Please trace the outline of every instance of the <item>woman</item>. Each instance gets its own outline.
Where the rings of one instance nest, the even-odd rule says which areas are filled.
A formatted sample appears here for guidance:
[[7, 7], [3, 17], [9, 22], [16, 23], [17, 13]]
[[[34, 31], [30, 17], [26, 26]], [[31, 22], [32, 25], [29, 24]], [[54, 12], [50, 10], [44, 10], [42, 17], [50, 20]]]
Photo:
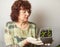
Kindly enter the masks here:
[[28, 19], [31, 13], [31, 3], [30, 5], [29, 1], [25, 0], [16, 0], [13, 4], [11, 8], [11, 18], [12, 22], [8, 22], [6, 23], [5, 32], [5, 37], [4, 35], [5, 39], [6, 47], [25, 47], [23, 46], [30, 47], [35, 47], [33, 45], [28, 42], [27, 37], [31, 37], [35, 38], [36, 36], [36, 25], [33, 23], [28, 21]]

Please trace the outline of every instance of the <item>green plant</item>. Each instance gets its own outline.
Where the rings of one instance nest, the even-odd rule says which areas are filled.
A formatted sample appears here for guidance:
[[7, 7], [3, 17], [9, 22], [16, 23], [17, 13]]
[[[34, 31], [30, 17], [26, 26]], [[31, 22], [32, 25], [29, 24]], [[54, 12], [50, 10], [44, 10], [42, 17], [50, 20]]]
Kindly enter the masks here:
[[52, 30], [50, 29], [43, 29], [42, 31], [41, 29], [40, 37], [52, 37]]
[[48, 28], [50, 29], [41, 29], [40, 31], [40, 35], [41, 39], [44, 44], [47, 43], [52, 43], [53, 42], [52, 33], [52, 29]]

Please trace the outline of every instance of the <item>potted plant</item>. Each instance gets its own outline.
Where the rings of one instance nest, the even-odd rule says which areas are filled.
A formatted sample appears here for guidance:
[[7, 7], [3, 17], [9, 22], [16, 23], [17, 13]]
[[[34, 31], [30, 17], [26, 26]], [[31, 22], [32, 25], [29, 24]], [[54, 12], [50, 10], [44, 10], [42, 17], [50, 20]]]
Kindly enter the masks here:
[[53, 39], [52, 38], [52, 29], [41, 29], [40, 32], [40, 39], [41, 39], [43, 43], [52, 43]]

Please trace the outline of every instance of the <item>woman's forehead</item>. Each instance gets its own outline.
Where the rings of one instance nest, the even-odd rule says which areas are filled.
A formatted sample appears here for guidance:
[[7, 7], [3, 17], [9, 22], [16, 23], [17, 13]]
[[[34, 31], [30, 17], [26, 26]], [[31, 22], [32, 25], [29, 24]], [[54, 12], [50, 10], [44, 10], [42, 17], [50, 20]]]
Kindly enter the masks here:
[[21, 5], [20, 10], [29, 10], [29, 9], [23, 6], [22, 7]]
[[22, 10], [24, 9], [22, 9], [19, 11], [21, 12], [30, 11], [26, 9]]

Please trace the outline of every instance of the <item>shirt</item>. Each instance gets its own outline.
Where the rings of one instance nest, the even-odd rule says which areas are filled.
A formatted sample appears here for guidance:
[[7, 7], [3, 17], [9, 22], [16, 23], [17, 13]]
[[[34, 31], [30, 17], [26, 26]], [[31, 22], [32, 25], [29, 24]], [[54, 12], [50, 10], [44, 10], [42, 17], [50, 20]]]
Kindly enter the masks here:
[[26, 30], [22, 30], [21, 28], [17, 27], [18, 26], [14, 23], [16, 22], [7, 22], [5, 28], [5, 34], [4, 35], [6, 46], [11, 45], [17, 44], [18, 45], [21, 47], [23, 47], [24, 46], [23, 41], [25, 39], [28, 37], [34, 37], [35, 39], [36, 35], [36, 25], [34, 23], [30, 22], [28, 22], [29, 24], [29, 28]]

